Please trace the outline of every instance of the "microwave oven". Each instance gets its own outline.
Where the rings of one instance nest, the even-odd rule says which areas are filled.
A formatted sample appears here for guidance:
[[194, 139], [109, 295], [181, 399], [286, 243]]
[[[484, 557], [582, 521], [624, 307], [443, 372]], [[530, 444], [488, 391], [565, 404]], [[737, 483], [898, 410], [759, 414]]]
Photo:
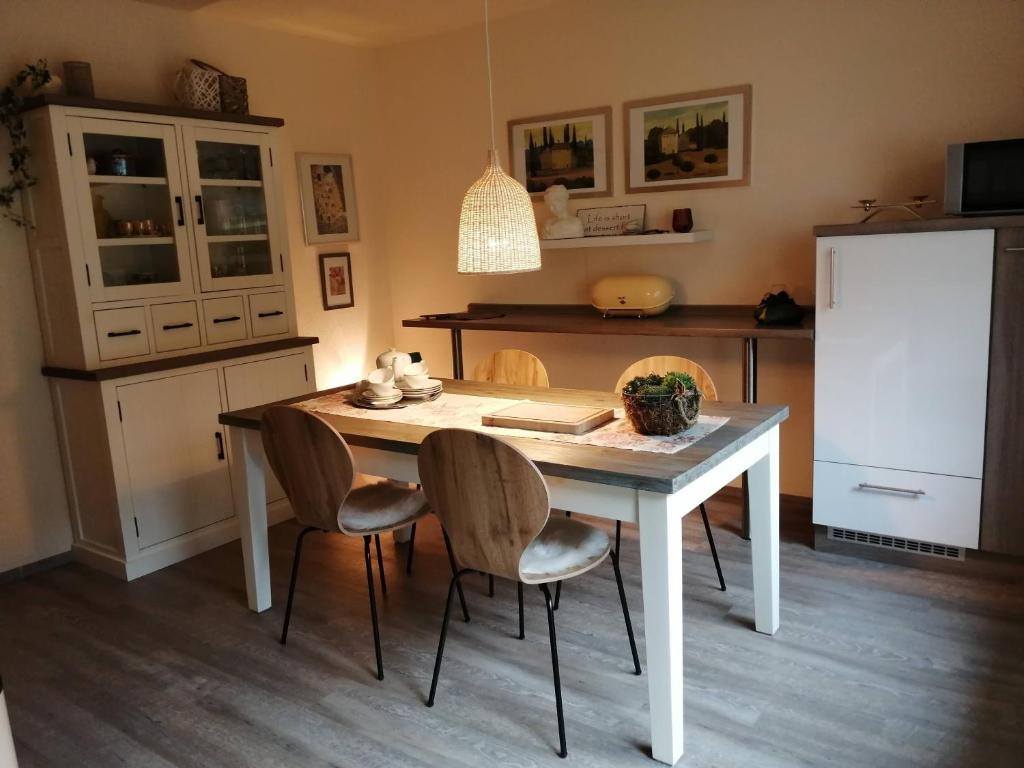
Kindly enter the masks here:
[[951, 144], [947, 150], [945, 200], [945, 213], [957, 215], [984, 215], [1018, 213], [1024, 212], [1024, 138], [1017, 139]]

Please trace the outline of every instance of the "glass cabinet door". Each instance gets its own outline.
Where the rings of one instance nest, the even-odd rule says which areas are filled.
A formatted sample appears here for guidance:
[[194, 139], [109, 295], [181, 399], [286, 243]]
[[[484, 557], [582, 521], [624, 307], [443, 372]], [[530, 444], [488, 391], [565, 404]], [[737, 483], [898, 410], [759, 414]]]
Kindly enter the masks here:
[[192, 287], [185, 203], [173, 126], [89, 118], [71, 118], [69, 136], [81, 227], [92, 299], [100, 301], [190, 294]]
[[269, 153], [269, 139], [262, 134], [239, 131], [186, 127], [185, 132], [189, 183], [194, 211], [197, 250], [202, 291], [208, 291], [282, 284], [283, 255], [278, 245], [278, 222], [273, 219], [272, 172]]

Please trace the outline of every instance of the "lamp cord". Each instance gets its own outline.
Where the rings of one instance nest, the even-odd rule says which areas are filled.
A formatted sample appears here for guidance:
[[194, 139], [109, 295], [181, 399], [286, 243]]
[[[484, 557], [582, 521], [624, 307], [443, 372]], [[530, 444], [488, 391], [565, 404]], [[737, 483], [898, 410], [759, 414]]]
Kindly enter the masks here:
[[496, 155], [496, 149], [494, 117], [493, 81], [492, 79], [491, 58], [490, 38], [489, 31], [489, 0], [484, 0], [485, 38], [488, 84], [491, 145], [491, 149]]

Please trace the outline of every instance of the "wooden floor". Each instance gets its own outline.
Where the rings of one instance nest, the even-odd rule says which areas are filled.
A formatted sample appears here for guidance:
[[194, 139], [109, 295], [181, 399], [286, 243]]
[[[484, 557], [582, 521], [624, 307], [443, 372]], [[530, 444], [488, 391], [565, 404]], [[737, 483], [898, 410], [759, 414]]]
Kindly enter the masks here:
[[[434, 519], [420, 526], [413, 577], [399, 567], [405, 550], [385, 545], [389, 596], [381, 603], [385, 680], [376, 682], [360, 542], [335, 535], [309, 537], [289, 644], [277, 644], [296, 526], [278, 525], [270, 534], [275, 609], [259, 616], [244, 607], [240, 550], [237, 542], [128, 584], [72, 564], [0, 588], [0, 660], [21, 766], [461, 766], [654, 766], [647, 756], [647, 679], [633, 677], [610, 564], [566, 587], [558, 620], [570, 763], [559, 761], [543, 600], [535, 588], [527, 591], [527, 640], [517, 641], [514, 585], [499, 582], [496, 599], [487, 599], [482, 578], [470, 580], [471, 623], [453, 622], [436, 707], [425, 708], [448, 570]], [[1021, 766], [1024, 753], [1024, 592], [1021, 579], [968, 577], [908, 569], [810, 550], [808, 525], [783, 530], [781, 631], [772, 639], [753, 632], [749, 545], [738, 538], [735, 506], [718, 502], [710, 507], [730, 591], [719, 593], [698, 514], [685, 522], [686, 766]], [[623, 568], [643, 659], [639, 558], [634, 529], [623, 545]]]

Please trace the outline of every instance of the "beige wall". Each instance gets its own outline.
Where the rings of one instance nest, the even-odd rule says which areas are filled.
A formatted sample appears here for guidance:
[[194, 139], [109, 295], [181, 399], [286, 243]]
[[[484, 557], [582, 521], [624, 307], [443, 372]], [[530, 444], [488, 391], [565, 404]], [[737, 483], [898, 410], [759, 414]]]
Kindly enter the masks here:
[[[639, 270], [664, 274], [676, 281], [682, 302], [751, 304], [771, 285], [784, 282], [803, 303], [812, 300], [812, 224], [854, 219], [847, 205], [863, 196], [897, 200], [914, 193], [941, 194], [943, 148], [949, 141], [1017, 135], [1024, 131], [1024, 48], [1019, 43], [1024, 4], [1010, 0], [772, 0], [565, 0], [538, 12], [496, 22], [493, 32], [499, 146], [506, 155], [505, 122], [510, 118], [601, 105], [612, 105], [615, 196], [588, 203], [646, 202], [651, 224], [666, 226], [671, 208], [692, 206], [699, 227], [715, 230], [715, 242], [691, 246], [548, 253], [539, 275], [469, 278], [455, 274], [456, 225], [462, 194], [483, 169], [488, 124], [480, 27], [374, 51], [284, 35], [127, 0], [4, 0], [0, 6], [0, 74], [38, 57], [91, 60], [99, 96], [169, 103], [172, 74], [186, 57], [200, 57], [248, 78], [253, 111], [285, 117], [285, 150], [354, 154], [363, 239], [352, 246], [357, 308], [322, 312], [315, 251], [302, 242], [296, 179], [286, 158], [283, 173], [301, 333], [320, 335], [316, 366], [321, 386], [356, 378], [395, 336], [403, 348], [421, 350], [439, 373], [448, 367], [448, 338], [443, 332], [401, 330], [400, 319], [424, 312], [458, 309], [470, 301], [585, 302], [589, 283], [602, 274]], [[23, 232], [0, 221], [0, 322], [5, 330], [0, 348], [0, 572], [66, 550], [71, 542], [49, 395], [38, 372], [41, 350]], [[751, 187], [624, 196], [621, 103], [626, 100], [740, 83], [754, 85], [753, 171]], [[554, 385], [611, 388], [620, 370], [637, 357], [669, 351], [695, 357], [713, 374], [725, 399], [739, 398], [739, 342], [468, 334], [467, 364], [500, 345], [529, 348], [545, 359]], [[783, 437], [783, 491], [810, 493], [812, 355], [808, 343], [762, 342], [760, 399], [792, 405]]]
[[[952, 141], [1021, 135], [1024, 130], [1024, 45], [1024, 4], [1010, 0], [865, 0], [857, 3], [819, 0], [633, 0], [576, 0], [498, 23], [493, 29], [495, 93], [500, 148], [507, 165], [507, 119], [603, 105], [612, 106], [615, 198], [580, 201], [586, 204], [647, 203], [649, 225], [668, 228], [671, 208], [692, 207], [698, 227], [714, 230], [715, 242], [696, 245], [548, 252], [541, 272], [522, 276], [470, 277], [455, 274], [458, 212], [464, 189], [482, 172], [488, 135], [483, 47], [480, 27], [387, 49], [382, 60], [383, 125], [400, 128], [408, 149], [392, 152], [383, 171], [395, 184], [386, 206], [397, 340], [402, 348], [421, 350], [436, 370], [448, 369], [448, 338], [444, 332], [400, 329], [399, 319], [430, 311], [457, 310], [471, 300], [586, 303], [589, 284], [600, 275], [635, 271], [665, 274], [676, 282], [683, 303], [755, 303], [772, 284], [785, 283], [801, 302], [813, 301], [813, 224], [856, 220], [848, 206], [863, 196], [895, 201], [917, 193], [941, 196], [945, 144]], [[752, 182], [750, 187], [623, 195], [622, 101], [742, 83], [753, 84]], [[612, 388], [620, 371], [635, 358], [670, 351], [700, 360], [715, 379], [724, 400], [740, 398], [740, 342], [481, 334], [465, 335], [467, 371], [480, 356], [502, 346], [518, 346], [537, 353], [551, 370], [552, 385]], [[809, 342], [762, 342], [759, 396], [762, 402], [789, 403], [792, 416], [783, 429], [782, 491], [808, 496], [811, 486], [813, 358]]]
[[[237, 27], [164, 8], [123, 0], [3, 0], [0, 4], [0, 72], [4, 81], [24, 63], [44, 56], [57, 68], [66, 58], [91, 61], [97, 96], [157, 103], [172, 103], [171, 86], [175, 70], [189, 57], [201, 58], [248, 79], [252, 112], [285, 117], [283, 177], [300, 332], [322, 338], [315, 354], [320, 385], [335, 385], [359, 376], [367, 360], [390, 343], [392, 318], [379, 215], [382, 208], [367, 202], [375, 197], [372, 172], [379, 92], [374, 51], [268, 32], [254, 27]], [[42, 355], [24, 233], [7, 222], [0, 222], [0, 254], [4, 279], [0, 281], [0, 319], [3, 329], [0, 355], [0, 572], [67, 550], [70, 544], [70, 530], [49, 394], [39, 371]], [[356, 308], [326, 312], [322, 311], [316, 250], [303, 244], [293, 151], [346, 152], [354, 154], [362, 233], [362, 242], [347, 247], [353, 255]], [[6, 183], [6, 136], [0, 139], [0, 183]], [[321, 245], [321, 251], [341, 250]]]

